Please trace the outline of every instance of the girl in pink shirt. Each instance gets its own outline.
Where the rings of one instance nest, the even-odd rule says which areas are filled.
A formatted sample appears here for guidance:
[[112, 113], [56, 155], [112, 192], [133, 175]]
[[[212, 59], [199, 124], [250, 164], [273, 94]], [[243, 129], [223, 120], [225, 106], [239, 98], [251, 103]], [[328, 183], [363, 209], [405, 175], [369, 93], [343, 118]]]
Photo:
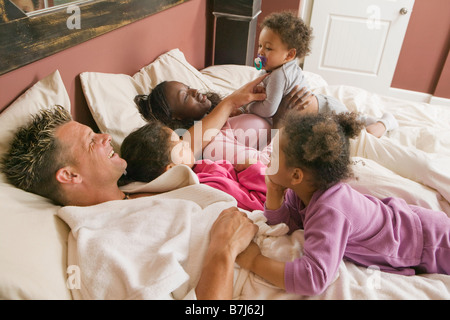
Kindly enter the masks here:
[[127, 161], [126, 178], [135, 181], [150, 182], [166, 171], [178, 164], [189, 165], [197, 175], [200, 183], [203, 183], [232, 195], [237, 201], [238, 207], [248, 210], [263, 210], [265, 200], [266, 186], [264, 178], [265, 166], [260, 162], [253, 163], [248, 162], [233, 165], [225, 160], [221, 161], [201, 160], [196, 162], [190, 144], [181, 140], [173, 130], [157, 121], [152, 121], [125, 137], [121, 147], [121, 156]]
[[344, 259], [363, 266], [375, 266], [384, 271], [408, 275], [419, 273], [439, 273], [450, 274], [450, 219], [446, 214], [407, 204], [404, 200], [396, 198], [379, 199], [356, 191], [343, 181], [351, 177], [349, 150], [349, 138], [356, 137], [363, 127], [354, 113], [325, 113], [312, 115], [291, 114], [285, 118], [285, 125], [279, 132], [279, 145], [274, 145], [271, 162], [267, 170], [266, 182], [267, 186], [265, 213], [269, 224], [287, 223], [291, 231], [303, 228], [305, 240], [302, 257], [291, 262], [281, 262], [262, 256], [258, 246], [253, 243], [238, 257], [237, 263], [287, 291], [303, 295], [316, 295], [322, 293], [335, 278], [340, 262]]

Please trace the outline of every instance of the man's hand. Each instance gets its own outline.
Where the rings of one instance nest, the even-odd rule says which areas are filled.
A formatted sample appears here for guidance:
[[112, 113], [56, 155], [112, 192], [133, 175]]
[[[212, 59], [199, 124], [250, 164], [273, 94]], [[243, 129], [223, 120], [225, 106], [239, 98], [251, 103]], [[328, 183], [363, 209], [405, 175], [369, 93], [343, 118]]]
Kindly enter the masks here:
[[246, 214], [234, 207], [222, 211], [222, 212], [213, 225], [210, 232], [211, 236], [210, 248], [217, 251], [226, 250], [230, 253], [233, 260], [237, 257], [237, 255], [245, 249], [253, 238], [258, 230], [258, 227], [254, 224], [252, 220], [248, 218]]
[[195, 291], [198, 299], [231, 299], [233, 290], [234, 265], [237, 255], [245, 249], [252, 240], [259, 228], [247, 216], [245, 213], [240, 211], [236, 208], [232, 207], [221, 212], [211, 228], [210, 235], [210, 243], [205, 258], [201, 275]]

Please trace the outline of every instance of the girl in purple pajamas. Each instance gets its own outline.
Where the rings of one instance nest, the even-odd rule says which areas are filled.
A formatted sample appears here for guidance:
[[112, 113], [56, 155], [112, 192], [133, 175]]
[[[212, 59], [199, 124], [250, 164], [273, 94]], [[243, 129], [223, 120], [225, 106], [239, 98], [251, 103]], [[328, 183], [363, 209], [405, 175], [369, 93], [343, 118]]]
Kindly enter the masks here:
[[322, 293], [334, 280], [342, 259], [364, 266], [376, 266], [383, 271], [407, 275], [419, 273], [439, 273], [450, 274], [450, 219], [446, 214], [407, 204], [404, 200], [396, 198], [379, 199], [356, 191], [343, 181], [351, 177], [349, 149], [349, 139], [357, 136], [363, 125], [353, 113], [334, 114], [326, 113], [311, 115], [292, 114], [286, 117], [285, 126], [280, 130], [279, 145], [273, 145], [271, 165], [275, 163], [276, 172], [269, 166], [266, 178], [267, 190], [264, 214], [270, 224], [286, 223], [291, 230], [304, 229], [305, 240], [302, 257], [290, 262], [275, 261], [262, 255], [257, 245], [253, 243], [236, 260], [240, 265], [287, 291], [303, 295], [316, 295]]

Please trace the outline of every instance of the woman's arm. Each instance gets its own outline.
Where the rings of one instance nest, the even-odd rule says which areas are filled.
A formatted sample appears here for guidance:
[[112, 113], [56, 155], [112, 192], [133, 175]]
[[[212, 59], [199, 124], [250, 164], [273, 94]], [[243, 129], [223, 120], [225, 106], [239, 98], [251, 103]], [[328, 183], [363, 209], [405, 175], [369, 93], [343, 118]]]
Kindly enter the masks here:
[[[183, 136], [183, 140], [190, 142], [195, 157], [199, 158], [204, 148], [208, 145], [210, 141], [222, 128], [227, 120], [232, 111], [255, 100], [264, 100], [267, 94], [259, 92], [256, 88], [257, 86], [267, 75], [259, 77], [240, 88], [225, 98], [207, 115], [200, 121], [196, 123], [190, 128], [186, 132]], [[206, 132], [211, 129], [213, 131]]]

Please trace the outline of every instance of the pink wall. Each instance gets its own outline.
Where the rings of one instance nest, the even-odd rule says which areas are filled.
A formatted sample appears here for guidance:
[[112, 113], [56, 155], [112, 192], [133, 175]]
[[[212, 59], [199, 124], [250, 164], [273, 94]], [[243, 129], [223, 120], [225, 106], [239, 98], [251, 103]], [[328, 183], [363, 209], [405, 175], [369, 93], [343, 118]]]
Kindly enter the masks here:
[[447, 57], [447, 58], [441, 73], [434, 93], [435, 96], [450, 99], [450, 51]]
[[392, 87], [433, 94], [437, 95], [441, 97], [450, 98], [450, 84], [449, 80], [450, 70], [450, 63], [445, 64], [450, 48], [450, 0], [415, 0], [413, 10], [405, 37], [392, 83]]
[[95, 127], [82, 92], [79, 76], [80, 72], [89, 71], [115, 73], [122, 73], [132, 75], [142, 67], [148, 64], [161, 54], [175, 48], [179, 48], [185, 55], [187, 60], [196, 68], [203, 68], [205, 64], [206, 22], [206, 13], [207, 0], [192, 0], [151, 16], [61, 52], [0, 76], [0, 110], [3, 109], [22, 93], [25, 89], [55, 70], [59, 70], [71, 100], [74, 118], [79, 121]]

